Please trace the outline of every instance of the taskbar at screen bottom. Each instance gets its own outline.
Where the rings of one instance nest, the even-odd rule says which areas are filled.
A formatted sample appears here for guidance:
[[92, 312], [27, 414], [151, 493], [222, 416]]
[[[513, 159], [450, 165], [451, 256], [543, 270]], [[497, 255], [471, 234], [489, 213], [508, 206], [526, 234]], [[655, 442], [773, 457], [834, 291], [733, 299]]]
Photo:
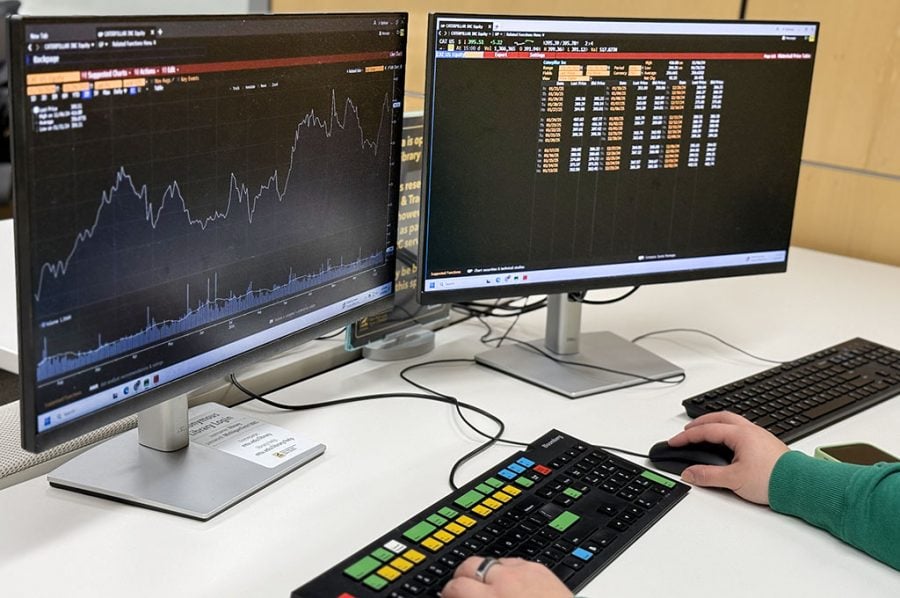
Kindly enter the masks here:
[[280, 324], [190, 358], [115, 384], [86, 397], [37, 415], [37, 431], [41, 433], [67, 423], [165, 384], [179, 379], [222, 361], [236, 356], [338, 316], [348, 311], [390, 295], [393, 290], [393, 282], [388, 282]]
[[469, 268], [455, 275], [425, 278], [422, 292], [449, 292], [470, 289], [483, 289], [508, 286], [551, 284], [608, 278], [628, 278], [673, 273], [775, 264], [784, 263], [787, 258], [787, 250], [766, 251], [704, 257], [676, 258], [642, 257], [635, 262], [537, 270], [528, 270], [523, 267], [509, 266], [483, 269]]

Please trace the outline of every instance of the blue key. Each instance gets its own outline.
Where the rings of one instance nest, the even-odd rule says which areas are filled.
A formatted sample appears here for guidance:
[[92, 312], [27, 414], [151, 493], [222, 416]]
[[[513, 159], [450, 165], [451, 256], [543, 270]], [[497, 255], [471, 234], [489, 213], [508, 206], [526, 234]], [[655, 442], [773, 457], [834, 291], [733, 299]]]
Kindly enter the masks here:
[[507, 470], [509, 469], [504, 469], [500, 471], [499, 470], [499, 475], [509, 480], [511, 480], [517, 477], [517, 474], [513, 473], [514, 472]]
[[510, 470], [517, 473], [522, 473], [524, 472], [526, 468], [521, 465], [517, 463], [511, 463], [506, 467]]
[[536, 463], [530, 459], [526, 457], [519, 457], [521, 458], [517, 459], [517, 463], [521, 465], [526, 468], [529, 468], [531, 467]]
[[580, 548], [575, 548], [571, 554], [575, 557], [580, 559], [584, 561], [589, 561], [593, 557], [593, 553], [585, 549], [578, 547]]

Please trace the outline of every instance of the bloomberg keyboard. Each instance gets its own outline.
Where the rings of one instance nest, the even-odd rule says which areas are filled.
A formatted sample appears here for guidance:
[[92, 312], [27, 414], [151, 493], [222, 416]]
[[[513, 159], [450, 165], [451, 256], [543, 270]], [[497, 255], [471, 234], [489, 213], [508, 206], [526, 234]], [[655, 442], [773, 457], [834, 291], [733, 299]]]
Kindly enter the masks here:
[[328, 597], [357, 598], [381, 596], [393, 598], [437, 596], [456, 568], [467, 556], [517, 556], [545, 564], [574, 592], [578, 591], [685, 496], [689, 487], [553, 429], [532, 444], [371, 543], [292, 593], [292, 598]]
[[738, 413], [770, 431], [786, 443], [799, 439], [900, 393], [900, 351], [860, 338], [855, 338], [685, 400], [683, 405], [690, 418], [721, 410]]

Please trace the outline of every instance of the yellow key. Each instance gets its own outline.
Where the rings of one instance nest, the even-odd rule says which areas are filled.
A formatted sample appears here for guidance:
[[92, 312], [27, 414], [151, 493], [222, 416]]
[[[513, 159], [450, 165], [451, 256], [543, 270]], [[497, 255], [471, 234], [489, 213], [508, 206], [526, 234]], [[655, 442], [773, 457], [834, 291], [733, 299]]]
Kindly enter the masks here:
[[432, 552], [436, 552], [442, 548], [444, 544], [433, 537], [429, 537], [421, 542], [421, 545]]
[[466, 528], [459, 524], [454, 522], [450, 522], [443, 528], [455, 535], [460, 535], [466, 531]]
[[478, 522], [467, 515], [462, 515], [456, 519], [456, 522], [462, 525], [467, 528], [471, 528], [473, 526]]
[[483, 505], [484, 504], [479, 504], [472, 508], [471, 510], [482, 517], [486, 517], [490, 515], [493, 511], [489, 508]]
[[417, 564], [421, 562], [426, 558], [425, 555], [413, 549], [408, 549], [402, 556], [413, 563]]
[[508, 494], [501, 491], [493, 493], [492, 497], [497, 500], [503, 503], [509, 502], [513, 498]]
[[407, 559], [398, 557], [389, 563], [391, 566], [400, 571], [405, 573], [406, 572], [413, 568], [414, 564]]
[[376, 573], [380, 576], [389, 581], [393, 581], [401, 576], [401, 572], [389, 566], [386, 565], [378, 569]]
[[519, 495], [521, 492], [521, 490], [515, 487], [510, 485], [506, 485], [506, 486], [502, 488], [502, 491], [514, 497]]
[[489, 508], [494, 510], [499, 509], [502, 505], [502, 503], [492, 498], [486, 498], [482, 504]]
[[433, 537], [446, 544], [454, 540], [456, 536], [444, 530], [437, 530], [433, 535]]

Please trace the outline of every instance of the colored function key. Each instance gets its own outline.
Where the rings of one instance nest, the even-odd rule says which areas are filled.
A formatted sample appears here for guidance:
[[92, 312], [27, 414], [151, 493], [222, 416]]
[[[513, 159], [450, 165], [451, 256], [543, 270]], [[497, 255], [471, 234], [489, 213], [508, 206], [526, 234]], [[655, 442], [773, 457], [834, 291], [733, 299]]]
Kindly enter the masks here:
[[545, 476], [552, 472], [552, 469], [543, 465], [536, 465], [533, 470], [542, 475], [546, 475]]
[[394, 553], [382, 547], [379, 547], [371, 553], [371, 556], [383, 562], [385, 562], [391, 559], [395, 556]]
[[426, 558], [425, 555], [413, 549], [410, 549], [401, 556], [406, 559], [416, 564], [420, 563]]
[[383, 578], [377, 575], [370, 575], [362, 582], [367, 586], [377, 591], [381, 590], [389, 584], [389, 582]]
[[449, 519], [456, 518], [459, 513], [453, 509], [449, 507], [443, 507], [437, 511], [439, 514]]
[[672, 488], [675, 486], [675, 482], [652, 472], [646, 470], [641, 473], [641, 476], [647, 479], [660, 484], [668, 488]]
[[475, 490], [471, 490], [457, 498], [454, 502], [463, 508], [467, 509], [479, 502], [484, 498], [483, 494]]
[[564, 532], [581, 518], [577, 515], [568, 511], [564, 511], [549, 523], [550, 527], [560, 532]]
[[436, 526], [443, 526], [447, 522], [447, 518], [437, 514], [433, 514], [428, 516], [426, 520]]
[[412, 541], [417, 542], [428, 535], [436, 529], [436, 526], [426, 521], [422, 521], [406, 531], [403, 535], [405, 537]]
[[528, 468], [532, 467], [535, 463], [534, 461], [526, 457], [520, 457], [516, 462], [522, 466], [526, 468]]
[[520, 474], [524, 472], [526, 468], [521, 465], [517, 463], [512, 463], [508, 465], [507, 464], [507, 469]]
[[378, 560], [370, 556], [366, 556], [356, 562], [344, 570], [345, 574], [355, 580], [359, 581], [374, 571], [383, 564]]

